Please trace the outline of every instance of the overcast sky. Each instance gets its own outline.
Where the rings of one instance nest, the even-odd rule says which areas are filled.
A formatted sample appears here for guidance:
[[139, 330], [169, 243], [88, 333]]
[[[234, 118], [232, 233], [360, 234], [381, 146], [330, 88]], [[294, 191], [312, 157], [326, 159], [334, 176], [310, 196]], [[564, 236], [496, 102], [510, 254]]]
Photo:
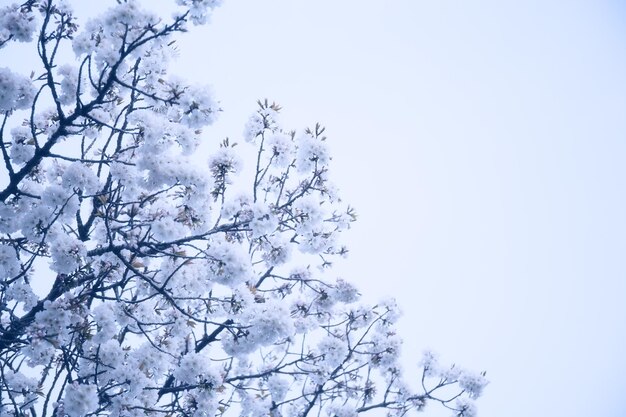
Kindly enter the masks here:
[[290, 128], [325, 123], [334, 155], [334, 179], [360, 214], [359, 221], [346, 238], [353, 251], [340, 273], [357, 282], [368, 300], [384, 294], [396, 296], [405, 313], [400, 327], [405, 341], [404, 356], [408, 375], [424, 348], [433, 348], [445, 359], [487, 372], [491, 382], [479, 404], [479, 416], [622, 417], [626, 414], [626, 167], [626, 11], [622, 2], [564, 0], [484, 1], [229, 0], [214, 14], [212, 26], [189, 35], [182, 45], [178, 69], [188, 77], [212, 84], [226, 111], [209, 135], [237, 138], [258, 97], [275, 100], [285, 107], [283, 121]]
[[[333, 176], [345, 199], [357, 208], [360, 220], [345, 237], [352, 254], [337, 272], [357, 283], [368, 301], [384, 295], [395, 296], [405, 313], [401, 323], [407, 376], [415, 369], [421, 351], [430, 347], [447, 360], [486, 372], [491, 382], [478, 404], [480, 417], [624, 417], [626, 409], [626, 8], [619, 0], [490, 0], [226, 0], [214, 15], [210, 26], [192, 31], [182, 43], [176, 73], [213, 87], [225, 110], [215, 127], [206, 130], [207, 140], [239, 139], [257, 99], [266, 97], [282, 104], [285, 127], [298, 128], [325, 123], [334, 157]], [[441, 415], [433, 405], [426, 415]]]

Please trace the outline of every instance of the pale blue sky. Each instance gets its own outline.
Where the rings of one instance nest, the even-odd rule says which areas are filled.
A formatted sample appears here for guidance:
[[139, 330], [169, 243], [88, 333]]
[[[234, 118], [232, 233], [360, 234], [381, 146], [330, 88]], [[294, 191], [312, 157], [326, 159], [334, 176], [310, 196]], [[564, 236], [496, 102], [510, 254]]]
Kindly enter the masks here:
[[213, 84], [226, 112], [210, 135], [228, 135], [235, 140], [256, 99], [267, 97], [284, 105], [284, 122], [293, 129], [319, 121], [327, 125], [334, 156], [334, 178], [361, 217], [347, 238], [353, 254], [340, 272], [357, 282], [369, 300], [385, 294], [396, 296], [405, 313], [401, 326], [408, 374], [422, 348], [431, 347], [446, 359], [487, 371], [492, 382], [479, 402], [480, 416], [618, 417], [626, 415], [626, 256], [626, 168], [626, 11], [619, 1], [429, 1], [231, 0], [215, 13], [212, 25], [202, 31], [202, 42], [183, 43], [179, 66], [189, 77]]

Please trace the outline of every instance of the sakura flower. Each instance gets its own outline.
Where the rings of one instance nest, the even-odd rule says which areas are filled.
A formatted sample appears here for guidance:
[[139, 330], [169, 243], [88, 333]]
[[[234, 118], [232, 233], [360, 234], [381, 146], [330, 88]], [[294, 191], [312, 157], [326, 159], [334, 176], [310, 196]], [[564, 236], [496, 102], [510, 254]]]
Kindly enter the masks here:
[[35, 94], [35, 89], [30, 80], [29, 79], [18, 74], [14, 73], [7, 68], [0, 67], [0, 112], [9, 112], [13, 110], [26, 108], [30, 106]]
[[75, 382], [66, 387], [63, 405], [63, 409], [66, 415], [70, 417], [81, 417], [96, 410], [99, 402], [96, 387], [95, 385], [79, 384]]
[[14, 3], [10, 5], [0, 8], [0, 46], [2, 44], [11, 38], [21, 42], [30, 42], [37, 28], [37, 21], [34, 15], [26, 9], [22, 9], [20, 5]]

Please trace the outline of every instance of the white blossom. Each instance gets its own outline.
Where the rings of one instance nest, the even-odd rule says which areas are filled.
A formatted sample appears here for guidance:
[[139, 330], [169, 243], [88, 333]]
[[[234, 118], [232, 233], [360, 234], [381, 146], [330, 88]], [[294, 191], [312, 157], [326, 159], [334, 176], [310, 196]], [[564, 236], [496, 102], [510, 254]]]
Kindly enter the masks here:
[[213, 98], [209, 87], [192, 87], [187, 89], [183, 95], [180, 103], [181, 109], [181, 123], [191, 128], [200, 128], [213, 123], [216, 119], [219, 110], [217, 105]]
[[226, 243], [216, 242], [208, 248], [208, 252], [210, 256], [209, 264], [210, 278], [218, 283], [232, 287], [237, 285], [250, 278], [252, 274], [250, 263], [247, 257], [240, 246]]
[[265, 123], [263, 117], [259, 113], [254, 113], [249, 119], [245, 127], [243, 134], [244, 139], [248, 142], [252, 142], [256, 137], [262, 133], [265, 128]]
[[27, 377], [23, 373], [12, 371], [12, 370], [4, 374], [6, 384], [9, 388], [15, 392], [30, 391], [36, 391], [38, 383], [36, 379], [31, 377]]
[[[43, 203], [50, 207], [55, 208], [61, 207], [67, 204], [69, 199], [73, 196], [73, 192], [68, 190], [67, 188], [56, 184], [52, 184], [46, 188], [41, 195], [41, 199]], [[70, 214], [75, 215], [75, 211]]]
[[358, 299], [359, 295], [357, 288], [352, 284], [342, 279], [338, 279], [333, 289], [334, 296], [339, 302], [346, 303], [352, 303]]
[[476, 406], [474, 402], [468, 399], [464, 398], [460, 398], [456, 400], [455, 407], [456, 410], [452, 416], [455, 417], [477, 417], [477, 411]]
[[6, 245], [0, 245], [0, 280], [12, 278], [19, 274], [20, 270], [20, 264], [17, 258], [16, 253], [14, 249]]
[[[63, 77], [60, 83], [60, 90], [59, 101], [63, 104], [69, 105], [75, 103], [77, 99], [76, 95], [78, 86], [78, 77], [79, 75], [78, 70], [75, 66], [69, 65], [63, 65], [58, 68], [58, 74]], [[103, 122], [107, 122], [107, 118], [99, 118], [97, 119]], [[90, 113], [94, 116], [94, 110]]]
[[237, 320], [245, 327], [245, 331], [241, 334], [228, 337], [223, 339], [222, 343], [226, 352], [235, 355], [249, 353], [262, 346], [266, 346], [288, 337], [294, 333], [294, 327], [289, 317], [289, 313], [283, 304], [273, 301], [268, 301], [264, 303], [251, 305]]
[[80, 190], [86, 194], [91, 195], [97, 193], [99, 186], [99, 179], [89, 167], [82, 163], [78, 162], [74, 162], [68, 166], [63, 174], [62, 181], [63, 179], [63, 185], [69, 189], [76, 189]]
[[16, 213], [14, 208], [0, 201], [0, 233], [11, 233], [15, 231], [18, 226], [16, 221], [16, 217], [18, 213]]
[[422, 358], [420, 364], [421, 367], [423, 367], [427, 376], [434, 376], [439, 375], [441, 368], [439, 361], [438, 355], [430, 350], [426, 350], [428, 351], [423, 352]]
[[[259, 204], [257, 209], [257, 216], [261, 219], [257, 225], [254, 211], [252, 208], [252, 199], [247, 194], [237, 194], [236, 196], [227, 198], [221, 208], [221, 216], [227, 219], [231, 219], [236, 216], [240, 218], [243, 221], [249, 221], [250, 225], [253, 230], [253, 236], [257, 237], [264, 234], [265, 227], [270, 222], [265, 222], [263, 218], [266, 213], [270, 215], [270, 210]], [[270, 220], [269, 215], [266, 220]]]
[[[252, 214], [251, 212], [252, 217], [249, 223], [253, 238], [256, 238], [270, 234], [276, 231], [278, 227], [278, 220], [271, 208], [264, 204], [256, 203], [251, 208]], [[234, 210], [232, 209], [228, 211]]]
[[84, 245], [81, 241], [59, 229], [55, 229], [53, 232], [55, 244], [50, 248], [52, 260], [51, 267], [54, 271], [64, 274], [71, 274], [82, 265], [86, 256], [86, 249]]
[[7, 68], [0, 67], [0, 112], [8, 112], [13, 110], [26, 108], [30, 106], [35, 94], [35, 89], [30, 80], [27, 78], [13, 72]]
[[292, 249], [292, 245], [287, 238], [281, 235], [267, 237], [261, 240], [261, 246], [264, 252], [263, 258], [268, 265], [273, 266], [281, 265], [287, 263], [290, 258]]
[[317, 347], [317, 351], [323, 358], [323, 363], [327, 370], [331, 371], [340, 365], [345, 361], [348, 354], [348, 350], [346, 344], [338, 337], [332, 335], [328, 335], [319, 342]]
[[307, 172], [327, 165], [331, 159], [326, 144], [319, 138], [314, 138], [311, 134], [305, 133], [298, 136], [297, 147], [298, 145], [297, 153], [296, 166], [300, 172]]
[[202, 354], [192, 352], [185, 355], [181, 358], [178, 368], [175, 370], [174, 375], [177, 381], [183, 384], [202, 384], [215, 389], [222, 383], [222, 377], [217, 369], [212, 366], [209, 358]]
[[292, 162], [294, 158], [294, 153], [295, 147], [291, 136], [282, 132], [275, 132], [268, 135], [266, 143], [270, 156], [273, 158], [277, 166], [283, 168], [289, 166]]
[[112, 306], [106, 302], [97, 306], [92, 310], [93, 312], [94, 320], [97, 326], [97, 331], [94, 337], [94, 342], [103, 343], [114, 337], [119, 331], [115, 321], [115, 313]]
[[37, 29], [37, 22], [35, 15], [22, 8], [19, 4], [14, 3], [10, 5], [0, 8], [0, 46], [2, 44], [11, 38], [21, 42], [28, 42], [32, 40], [33, 36]]
[[237, 173], [241, 170], [242, 162], [238, 154], [234, 150], [233, 148], [227, 148], [225, 147], [220, 149], [213, 154], [211, 156], [208, 163], [210, 169], [214, 176], [224, 176], [228, 183], [231, 179], [232, 175]]
[[79, 384], [76, 382], [68, 385], [65, 391], [63, 407], [66, 414], [70, 417], [80, 417], [96, 410], [98, 406], [98, 399], [97, 390], [95, 385]]
[[278, 402], [282, 401], [285, 397], [289, 389], [290, 384], [287, 378], [274, 374], [268, 378], [267, 385], [271, 395], [274, 402]]
[[488, 383], [488, 382], [484, 375], [465, 370], [461, 374], [458, 379], [459, 381], [459, 386], [469, 394], [471, 398], [477, 398], [481, 395], [484, 388]]
[[37, 303], [39, 299], [25, 279], [20, 279], [10, 285], [5, 294], [8, 300], [14, 300], [18, 302], [23, 303], [24, 310], [28, 311], [34, 307]]
[[205, 24], [210, 16], [210, 12], [215, 8], [222, 4], [222, 0], [177, 0], [177, 4], [189, 7], [192, 22], [197, 25], [200, 24]]
[[399, 358], [401, 345], [402, 341], [395, 332], [381, 330], [381, 337], [376, 340], [374, 346], [375, 354], [373, 362], [374, 365], [386, 370], [395, 369], [399, 366], [397, 362]]
[[320, 202], [309, 196], [308, 197], [304, 197], [295, 202], [293, 206], [295, 210], [298, 222], [297, 223], [297, 231], [302, 234], [306, 234], [320, 230], [322, 222], [324, 218], [324, 213], [320, 205]]

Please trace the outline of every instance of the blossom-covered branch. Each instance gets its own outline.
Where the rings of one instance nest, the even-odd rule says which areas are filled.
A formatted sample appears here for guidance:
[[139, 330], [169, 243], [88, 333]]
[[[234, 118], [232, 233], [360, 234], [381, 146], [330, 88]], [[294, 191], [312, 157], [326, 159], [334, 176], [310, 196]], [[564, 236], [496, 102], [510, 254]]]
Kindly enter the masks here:
[[[486, 383], [484, 375], [438, 365], [430, 355], [424, 363], [421, 388], [406, 385], [398, 361], [401, 342], [394, 329], [398, 309], [393, 302], [363, 305], [353, 284], [331, 276], [333, 259], [348, 253], [339, 236], [357, 218], [353, 209], [342, 202], [329, 178], [330, 157], [322, 125], [294, 132], [281, 127], [278, 104], [262, 100], [244, 128], [243, 144], [208, 139], [202, 131], [213, 123], [222, 109], [207, 87], [191, 85], [167, 72], [177, 36], [206, 21], [217, 0], [177, 0], [177, 12], [169, 20], [143, 10], [137, 0], [114, 2], [108, 12], [80, 24], [66, 1], [33, 0], [0, 8], [0, 48], [22, 41], [24, 48], [35, 48], [39, 61], [30, 77], [0, 67], [0, 140], [3, 163], [0, 176], [0, 416], [230, 416], [304, 416], [321, 414], [346, 417], [382, 408], [395, 415], [422, 409], [428, 401], [439, 402], [460, 417], [474, 415], [473, 401]], [[209, 158], [204, 166], [197, 163], [201, 140]], [[251, 161], [243, 161], [244, 147], [253, 150]]]

